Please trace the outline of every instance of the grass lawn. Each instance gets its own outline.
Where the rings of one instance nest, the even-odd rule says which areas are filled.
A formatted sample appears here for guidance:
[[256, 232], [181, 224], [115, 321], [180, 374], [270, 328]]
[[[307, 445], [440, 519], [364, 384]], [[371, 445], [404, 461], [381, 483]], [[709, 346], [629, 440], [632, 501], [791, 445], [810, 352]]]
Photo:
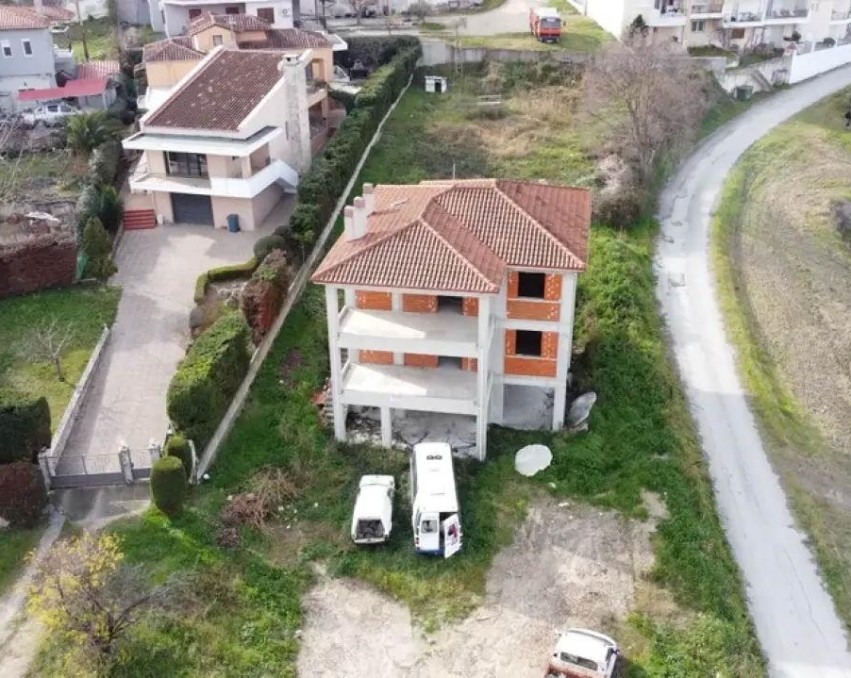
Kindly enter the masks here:
[[[840, 330], [848, 312], [848, 301], [841, 295], [851, 274], [851, 249], [840, 237], [831, 216], [833, 200], [851, 198], [851, 138], [843, 126], [849, 91], [829, 97], [771, 132], [746, 152], [729, 177], [713, 225], [713, 259], [728, 332], [737, 349], [738, 366], [756, 412], [772, 462], [780, 474], [799, 523], [809, 535], [824, 578], [845, 624], [851, 628], [851, 514], [843, 498], [851, 494], [851, 466], [847, 452], [848, 389], [843, 389], [848, 335]], [[783, 295], [775, 294], [782, 279]], [[779, 257], [777, 245], [785, 243]]]
[[[85, 285], [58, 290], [46, 291], [20, 297], [0, 300], [0, 388], [9, 388], [23, 393], [46, 396], [50, 405], [52, 428], [57, 426], [105, 324], [111, 325], [115, 317], [120, 291], [117, 287]], [[25, 345], [27, 336], [42, 324], [55, 318], [63, 326], [71, 326], [74, 335], [61, 356], [66, 380], [58, 381], [52, 366], [45, 362], [34, 362], [29, 358]]]
[[[635, 517], [647, 516], [640, 494], [646, 488], [662, 496], [671, 515], [657, 529], [654, 582], [670, 591], [678, 606], [676, 621], [654, 609], [652, 600], [639, 606], [622, 631], [630, 639], [630, 675], [757, 675], [763, 672], [762, 660], [745, 608], [740, 581], [717, 518], [700, 450], [679, 384], [668, 361], [655, 301], [650, 255], [656, 226], [649, 222], [624, 235], [600, 225], [593, 230], [589, 271], [581, 278], [575, 342], [582, 355], [573, 362], [580, 389], [594, 388], [599, 396], [588, 433], [573, 438], [560, 433], [491, 429], [487, 464], [459, 460], [456, 469], [465, 525], [464, 553], [446, 562], [413, 555], [404, 488], [399, 494], [393, 537], [386, 549], [354, 549], [346, 536], [358, 478], [363, 473], [393, 473], [405, 488], [407, 464], [405, 454], [338, 444], [321, 425], [311, 398], [329, 373], [322, 290], [311, 287], [296, 305], [254, 383], [249, 400], [211, 470], [211, 481], [197, 490], [183, 516], [170, 522], [153, 509], [142, 518], [116, 526], [130, 561], [143, 563], [155, 580], [179, 572], [195, 580], [197, 592], [178, 615], [148, 615], [125, 649], [115, 675], [293, 675], [301, 623], [300, 598], [312, 581], [310, 562], [323, 561], [331, 574], [359, 577], [406, 603], [427, 630], [464, 616], [480, 602], [489, 566], [500, 547], [510, 542], [532, 496], [543, 493], [576, 498]], [[357, 182], [411, 182], [433, 177], [493, 175], [587, 183], [594, 167], [586, 154], [588, 140], [572, 122], [565, 84], [536, 85], [534, 103], [520, 84], [530, 80], [514, 68], [497, 65], [498, 71], [457, 79], [450, 95], [435, 97], [412, 88], [396, 110]], [[284, 468], [299, 492], [264, 534], [244, 530], [242, 547], [229, 552], [214, 545], [219, 511], [231, 494], [252, 489], [251, 475], [268, 466]], [[554, 465], [534, 479], [523, 479], [513, 471], [513, 451], [531, 441], [548, 443], [554, 451]], [[471, 102], [490, 77], [503, 83], [507, 101], [497, 120], [483, 116]], [[59, 644], [45, 647], [35, 668], [39, 675], [60, 675], [70, 658]], [[539, 65], [541, 82], [565, 82]]]
[[38, 528], [27, 530], [21, 529], [9, 530], [0, 530], [0, 596], [4, 593], [6, 588], [12, 583], [23, 566], [25, 557], [36, 545], [41, 535], [42, 530]]
[[43, 153], [35, 153], [23, 155], [18, 158], [0, 158], [0, 199], [13, 200], [21, 196], [29, 196], [35, 198], [65, 198], [71, 200], [76, 200], [87, 170], [87, 159], [76, 156], [66, 149]]
[[461, 47], [481, 47], [493, 49], [535, 50], [548, 51], [593, 52], [613, 39], [611, 35], [605, 32], [594, 20], [575, 14], [563, 15], [562, 32], [560, 42], [556, 44], [542, 43], [528, 32], [481, 36], [463, 36], [458, 39]]

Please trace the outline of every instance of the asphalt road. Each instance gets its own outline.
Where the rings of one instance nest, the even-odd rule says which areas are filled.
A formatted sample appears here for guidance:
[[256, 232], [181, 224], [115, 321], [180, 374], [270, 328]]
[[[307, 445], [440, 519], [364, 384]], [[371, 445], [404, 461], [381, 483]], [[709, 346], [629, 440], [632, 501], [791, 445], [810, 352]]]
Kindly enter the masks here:
[[711, 217], [727, 174], [744, 151], [777, 124], [838, 89], [851, 85], [851, 67], [843, 67], [759, 103], [704, 142], [665, 187], [660, 204], [661, 233], [656, 256], [657, 292], [671, 337], [673, 349], [701, 436], [722, 521], [746, 585], [749, 607], [773, 676], [835, 678], [851, 676], [851, 660], [846, 635], [802, 533], [796, 527], [779, 480], [769, 462], [736, 370], [734, 351], [726, 337], [710, 266], [709, 230]]

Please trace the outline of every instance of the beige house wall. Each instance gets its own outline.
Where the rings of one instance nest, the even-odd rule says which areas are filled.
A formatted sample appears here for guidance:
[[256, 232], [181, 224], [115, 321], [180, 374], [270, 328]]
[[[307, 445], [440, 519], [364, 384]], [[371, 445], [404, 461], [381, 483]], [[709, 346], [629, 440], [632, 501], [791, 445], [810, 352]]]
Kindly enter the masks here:
[[282, 188], [276, 184], [272, 184], [259, 194], [252, 200], [254, 213], [255, 228], [259, 227], [278, 203], [284, 196], [284, 192]]
[[170, 193], [166, 192], [152, 192], [154, 208], [158, 217], [161, 217], [167, 223], [173, 223], [174, 220]]
[[254, 214], [253, 200], [249, 199], [221, 197], [222, 196], [212, 196], [212, 208], [215, 228], [227, 228], [227, 217], [231, 214], [237, 214], [239, 217], [239, 225], [242, 230], [254, 230], [256, 226]]
[[210, 51], [216, 47], [214, 37], [221, 37], [223, 46], [236, 46], [238, 42], [242, 43], [247, 42], [263, 42], [266, 38], [265, 31], [251, 31], [237, 32], [218, 26], [212, 26], [202, 31], [198, 32], [193, 36], [192, 40], [194, 48], [205, 53]]
[[146, 150], [145, 154], [147, 162], [148, 171], [153, 174], [165, 175], [166, 173], [165, 153], [161, 151]]
[[172, 87], [196, 67], [201, 59], [197, 60], [187, 61], [170, 61], [145, 63], [148, 85], [150, 87]]

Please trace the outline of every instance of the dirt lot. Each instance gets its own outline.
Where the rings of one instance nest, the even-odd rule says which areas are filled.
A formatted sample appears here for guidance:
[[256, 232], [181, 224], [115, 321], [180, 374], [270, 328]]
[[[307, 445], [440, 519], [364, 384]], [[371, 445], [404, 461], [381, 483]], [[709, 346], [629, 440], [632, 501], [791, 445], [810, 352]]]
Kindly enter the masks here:
[[[572, 626], [585, 626], [613, 633], [633, 608], [637, 596], [648, 594], [650, 586], [642, 577], [653, 564], [651, 537], [657, 520], [664, 516], [664, 506], [652, 494], [645, 497], [651, 518], [645, 522], [626, 520], [618, 515], [571, 502], [554, 503], [549, 499], [534, 503], [513, 544], [497, 556], [488, 577], [485, 601], [468, 619], [426, 636], [413, 624], [407, 607], [356, 581], [323, 577], [306, 598], [306, 619], [298, 665], [300, 676], [338, 676], [342, 666], [348, 674], [378, 678], [490, 678], [498, 665], [500, 676], [538, 678], [559, 630]], [[653, 590], [653, 595], [665, 598], [664, 592]]]

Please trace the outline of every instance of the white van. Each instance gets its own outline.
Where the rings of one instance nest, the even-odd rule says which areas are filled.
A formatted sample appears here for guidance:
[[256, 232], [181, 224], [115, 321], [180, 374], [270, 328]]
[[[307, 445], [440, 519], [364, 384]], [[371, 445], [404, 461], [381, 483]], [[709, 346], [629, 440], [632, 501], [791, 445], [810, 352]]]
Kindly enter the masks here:
[[411, 461], [412, 520], [415, 548], [418, 552], [449, 557], [458, 552], [463, 544], [451, 450], [447, 443], [421, 443], [414, 446]]

